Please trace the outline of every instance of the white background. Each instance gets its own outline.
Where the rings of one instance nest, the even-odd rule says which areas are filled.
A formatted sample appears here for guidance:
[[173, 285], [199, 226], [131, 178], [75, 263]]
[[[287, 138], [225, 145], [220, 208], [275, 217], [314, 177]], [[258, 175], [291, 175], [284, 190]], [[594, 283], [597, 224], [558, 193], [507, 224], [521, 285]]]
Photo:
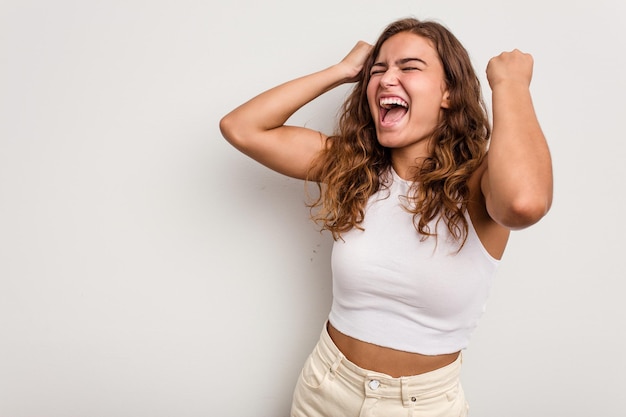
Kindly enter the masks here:
[[[372, 42], [390, 21], [407, 16], [436, 19], [450, 27], [468, 49], [490, 100], [484, 70], [490, 56], [518, 47], [536, 58], [532, 88], [536, 109], [552, 150], [555, 174], [555, 197], [552, 211], [537, 226], [513, 234], [489, 302], [489, 307], [465, 355], [463, 378], [473, 417], [624, 416], [626, 379], [624, 221], [626, 57], [625, 4], [618, 0], [551, 2], [460, 1], [243, 1], [149, 0], [69, 1], [3, 0], [0, 13], [0, 417], [197, 417], [287, 417], [292, 389], [303, 362], [316, 341], [330, 304], [329, 238], [308, 221], [304, 184], [269, 171], [227, 145], [219, 133], [218, 120], [233, 107], [269, 87], [338, 62], [359, 38]], [[329, 93], [296, 114], [292, 120], [330, 133], [347, 87]]]

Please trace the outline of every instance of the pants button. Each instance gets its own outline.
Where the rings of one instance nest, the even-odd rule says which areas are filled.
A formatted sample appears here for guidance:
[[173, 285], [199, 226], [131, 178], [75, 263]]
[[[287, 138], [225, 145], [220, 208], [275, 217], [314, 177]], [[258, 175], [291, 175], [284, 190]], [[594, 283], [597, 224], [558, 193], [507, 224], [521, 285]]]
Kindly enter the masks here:
[[369, 385], [370, 389], [375, 390], [379, 388], [380, 384], [381, 383], [377, 380], [371, 380], [368, 385]]

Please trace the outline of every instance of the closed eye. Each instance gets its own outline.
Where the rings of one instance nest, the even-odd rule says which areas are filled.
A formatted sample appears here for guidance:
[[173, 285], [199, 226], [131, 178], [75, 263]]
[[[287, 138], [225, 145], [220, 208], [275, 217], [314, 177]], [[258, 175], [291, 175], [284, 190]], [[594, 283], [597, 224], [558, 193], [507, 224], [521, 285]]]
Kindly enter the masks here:
[[426, 62], [419, 58], [415, 58], [411, 57], [409, 58], [405, 58], [398, 61], [399, 67], [406, 71], [414, 71], [412, 70], [422, 71], [424, 67], [428, 66]]
[[387, 69], [387, 65], [382, 62], [375, 62], [372, 66], [370, 70], [370, 75], [372, 75], [383, 74]]
[[370, 74], [371, 75], [383, 74], [386, 70], [386, 67], [379, 66], [375, 66], [371, 69]]

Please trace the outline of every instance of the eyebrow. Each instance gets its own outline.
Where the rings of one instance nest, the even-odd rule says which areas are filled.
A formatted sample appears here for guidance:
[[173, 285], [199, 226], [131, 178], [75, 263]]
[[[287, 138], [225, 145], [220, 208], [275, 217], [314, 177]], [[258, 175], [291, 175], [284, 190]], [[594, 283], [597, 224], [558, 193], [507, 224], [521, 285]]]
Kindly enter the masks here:
[[[425, 65], [429, 65], [423, 59], [415, 57], [409, 57], [407, 58], [403, 58], [396, 61], [396, 64], [402, 65], [412, 61], [417, 61]], [[377, 62], [372, 65], [372, 67], [379, 66], [386, 66], [386, 64], [382, 62]]]
[[405, 64], [412, 61], [417, 61], [423, 63], [421, 64], [427, 65], [426, 61], [423, 60], [423, 59], [415, 57], [416, 58], [405, 58], [398, 61], [399, 64]]

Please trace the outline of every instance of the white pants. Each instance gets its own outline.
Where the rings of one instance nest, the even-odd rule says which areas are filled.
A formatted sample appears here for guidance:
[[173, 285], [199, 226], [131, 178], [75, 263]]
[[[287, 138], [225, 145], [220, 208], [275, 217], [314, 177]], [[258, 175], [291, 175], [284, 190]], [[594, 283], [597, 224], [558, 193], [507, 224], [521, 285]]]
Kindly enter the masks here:
[[324, 326], [319, 342], [305, 363], [300, 377], [295, 388], [291, 412], [291, 417], [462, 417], [467, 417], [468, 408], [459, 378], [462, 360], [461, 356], [453, 363], [437, 370], [415, 376], [394, 378], [388, 375], [363, 369], [346, 359], [333, 342]]

